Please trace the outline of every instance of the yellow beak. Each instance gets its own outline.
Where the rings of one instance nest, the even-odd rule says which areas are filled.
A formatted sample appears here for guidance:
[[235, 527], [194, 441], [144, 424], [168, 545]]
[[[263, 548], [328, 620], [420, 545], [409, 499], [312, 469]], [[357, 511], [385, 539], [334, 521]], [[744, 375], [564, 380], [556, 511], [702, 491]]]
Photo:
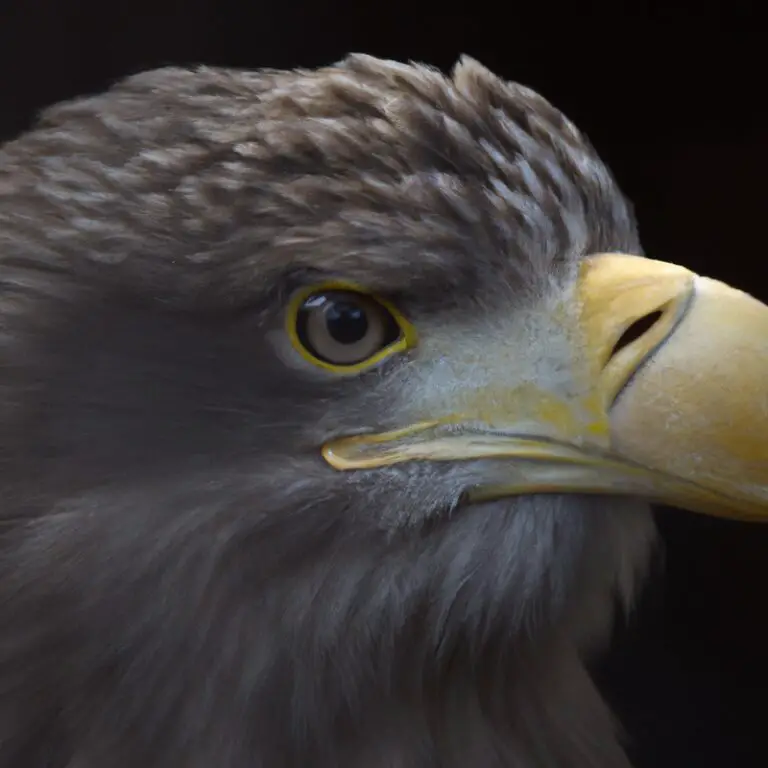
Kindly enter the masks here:
[[573, 306], [564, 307], [560, 322], [566, 329], [575, 360], [575, 390], [583, 394], [568, 398], [530, 386], [509, 392], [500, 409], [495, 395], [495, 411], [482, 413], [488, 429], [461, 429], [461, 424], [443, 419], [412, 425], [396, 432], [337, 439], [323, 447], [324, 458], [337, 469], [364, 469], [405, 461], [451, 461], [489, 459], [505, 461], [504, 480], [470, 489], [469, 498], [479, 500], [541, 492], [626, 494], [718, 516], [768, 521], [768, 307], [744, 293], [671, 264], [623, 254], [600, 254], [583, 261]]

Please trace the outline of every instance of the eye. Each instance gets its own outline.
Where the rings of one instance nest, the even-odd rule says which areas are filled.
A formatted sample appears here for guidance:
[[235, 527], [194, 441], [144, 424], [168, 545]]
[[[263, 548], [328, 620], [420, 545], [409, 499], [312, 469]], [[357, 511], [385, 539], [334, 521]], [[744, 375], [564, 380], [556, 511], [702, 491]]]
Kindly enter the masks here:
[[302, 293], [294, 298], [288, 313], [288, 333], [294, 345], [303, 357], [314, 364], [336, 372], [347, 373], [364, 369], [395, 353], [412, 345], [413, 337], [412, 327], [394, 308], [369, 295], [357, 290], [328, 287], [321, 287]]

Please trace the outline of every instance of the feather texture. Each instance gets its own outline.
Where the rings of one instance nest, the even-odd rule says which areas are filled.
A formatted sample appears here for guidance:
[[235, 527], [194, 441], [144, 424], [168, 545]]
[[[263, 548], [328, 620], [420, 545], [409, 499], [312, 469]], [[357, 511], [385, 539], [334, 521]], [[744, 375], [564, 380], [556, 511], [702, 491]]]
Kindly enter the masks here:
[[[531, 299], [565, 287], [580, 257], [593, 250], [640, 250], [632, 214], [606, 168], [576, 128], [542, 97], [519, 85], [504, 83], [473, 60], [462, 59], [449, 78], [429, 68], [357, 56], [318, 71], [158, 70], [127, 79], [106, 93], [51, 108], [35, 129], [0, 150], [0, 485], [0, 768], [305, 768], [620, 768], [626, 764], [610, 715], [585, 671], [582, 655], [606, 639], [616, 595], [628, 602], [646, 565], [654, 536], [649, 510], [642, 503], [608, 498], [532, 497], [459, 509], [461, 491], [482, 466], [409, 465], [357, 475], [335, 473], [320, 460], [317, 447], [331, 434], [386, 427], [431, 391], [458, 338], [471, 350], [491, 326], [510, 329], [505, 353], [514, 362], [516, 339]], [[356, 280], [405, 306], [434, 339], [417, 354], [343, 382], [286, 363], [280, 328], [285, 298], [294, 287], [328, 276]], [[462, 370], [482, 371], [482, 354]]]

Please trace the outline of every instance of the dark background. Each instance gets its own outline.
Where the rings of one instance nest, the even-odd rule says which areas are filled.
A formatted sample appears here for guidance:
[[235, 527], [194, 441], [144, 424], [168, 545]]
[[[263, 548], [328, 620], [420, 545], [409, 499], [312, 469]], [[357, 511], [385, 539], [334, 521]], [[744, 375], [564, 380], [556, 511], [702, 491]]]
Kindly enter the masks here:
[[[757, 4], [733, 3], [687, 9], [674, 4], [569, 3], [565, 12], [555, 3], [530, 4], [501, 0], [496, 11], [490, 3], [358, 2], [283, 0], [260, 3], [249, 0], [134, 0], [0, 0], [0, 141], [28, 127], [38, 109], [55, 101], [104, 88], [118, 77], [157, 65], [199, 62], [247, 68], [313, 66], [330, 63], [352, 50], [398, 59], [418, 59], [446, 69], [465, 51], [503, 76], [533, 86], [566, 112], [592, 139], [635, 204], [648, 255], [682, 264], [740, 286], [768, 302], [768, 252], [764, 230], [768, 212], [768, 130], [766, 116], [764, 24], [758, 19]], [[664, 537], [664, 572], [647, 592], [629, 626], [619, 628], [610, 655], [595, 673], [626, 728], [631, 755], [639, 768], [768, 767], [768, 741], [765, 737], [768, 687], [768, 624], [765, 613], [768, 584], [768, 528], [750, 527], [663, 509], [658, 518]]]

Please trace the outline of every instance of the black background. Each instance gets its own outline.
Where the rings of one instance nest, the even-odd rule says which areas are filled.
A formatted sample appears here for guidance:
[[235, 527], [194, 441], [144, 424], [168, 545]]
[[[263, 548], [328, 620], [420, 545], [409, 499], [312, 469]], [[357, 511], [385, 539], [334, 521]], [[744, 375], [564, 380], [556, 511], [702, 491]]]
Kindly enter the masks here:
[[[764, 232], [768, 211], [768, 129], [766, 125], [766, 42], [756, 3], [700, 4], [689, 9], [673, 4], [606, 3], [530, 4], [510, 0], [433, 4], [420, 0], [384, 3], [295, 0], [220, 0], [154, 1], [0, 0], [0, 139], [10, 138], [29, 125], [38, 109], [55, 101], [104, 88], [120, 76], [160, 65], [198, 62], [247, 68], [313, 66], [329, 63], [354, 50], [391, 58], [423, 60], [446, 70], [461, 52], [471, 54], [502, 76], [533, 86], [561, 108], [590, 136], [635, 204], [647, 253], [734, 283], [768, 302], [768, 246]], [[664, 573], [648, 590], [629, 626], [619, 628], [611, 652], [596, 674], [627, 730], [630, 752], [638, 768], [767, 767], [768, 626], [765, 594], [768, 589], [768, 530], [664, 509], [658, 515], [665, 542]]]

